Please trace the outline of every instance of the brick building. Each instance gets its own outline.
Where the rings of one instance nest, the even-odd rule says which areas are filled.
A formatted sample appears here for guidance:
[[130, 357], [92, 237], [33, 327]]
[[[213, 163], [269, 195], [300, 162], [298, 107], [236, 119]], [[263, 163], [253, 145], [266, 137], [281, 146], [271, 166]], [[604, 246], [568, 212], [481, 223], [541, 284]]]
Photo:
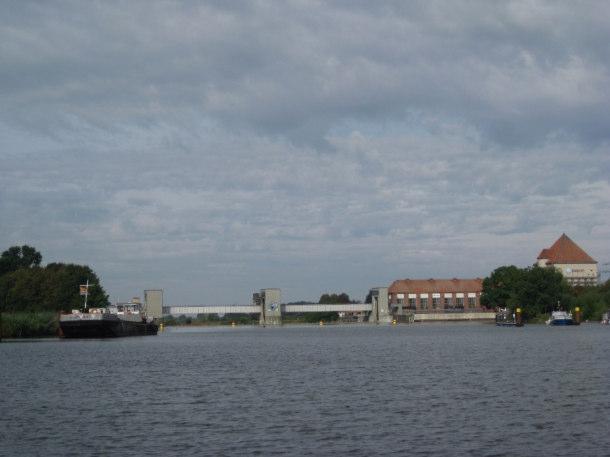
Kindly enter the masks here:
[[481, 278], [469, 279], [455, 279], [436, 279], [418, 280], [406, 279], [393, 281], [388, 290], [390, 307], [394, 310], [401, 308], [407, 310], [421, 312], [433, 312], [470, 310], [481, 309], [480, 300], [483, 282]]
[[550, 248], [543, 249], [538, 256], [536, 265], [543, 267], [553, 267], [560, 271], [570, 285], [577, 286], [581, 286], [596, 285], [598, 281], [598, 273], [597, 262], [591, 257], [564, 233]]

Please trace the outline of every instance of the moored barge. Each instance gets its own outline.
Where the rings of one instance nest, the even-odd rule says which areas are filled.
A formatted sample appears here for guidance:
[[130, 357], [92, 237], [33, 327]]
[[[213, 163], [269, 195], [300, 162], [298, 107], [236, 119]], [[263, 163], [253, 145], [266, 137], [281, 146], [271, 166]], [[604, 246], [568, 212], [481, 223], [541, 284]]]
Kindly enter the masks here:
[[156, 335], [158, 331], [158, 324], [151, 318], [147, 317], [143, 311], [140, 303], [129, 302], [129, 303], [113, 305], [107, 308], [91, 308], [85, 311], [73, 310], [71, 314], [60, 314], [59, 324], [62, 336], [66, 338], [101, 338], [152, 335]]
[[514, 312], [511, 313], [509, 309], [505, 308], [500, 308], [497, 312], [495, 318], [495, 322], [496, 326], [507, 327], [522, 327], [523, 325], [521, 308], [516, 308]]

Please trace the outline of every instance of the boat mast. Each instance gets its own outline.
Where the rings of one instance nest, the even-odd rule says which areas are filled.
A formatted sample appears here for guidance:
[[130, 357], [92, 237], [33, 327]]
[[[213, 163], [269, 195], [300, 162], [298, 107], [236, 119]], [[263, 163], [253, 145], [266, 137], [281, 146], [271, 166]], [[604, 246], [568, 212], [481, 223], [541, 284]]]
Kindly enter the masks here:
[[87, 310], [87, 306], [88, 294], [89, 283], [88, 278], [85, 286], [84, 299], [84, 309]]

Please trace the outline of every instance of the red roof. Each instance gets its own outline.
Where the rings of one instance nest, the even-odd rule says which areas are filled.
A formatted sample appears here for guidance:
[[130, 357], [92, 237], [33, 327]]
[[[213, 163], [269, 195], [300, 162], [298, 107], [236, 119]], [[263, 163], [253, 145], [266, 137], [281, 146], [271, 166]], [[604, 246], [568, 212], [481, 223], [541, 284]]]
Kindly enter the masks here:
[[470, 279], [455, 279], [430, 279], [424, 280], [418, 279], [414, 280], [408, 279], [397, 280], [392, 283], [387, 291], [390, 293], [430, 293], [434, 292], [445, 293], [470, 292], [482, 292], [482, 278]]
[[544, 249], [539, 254], [538, 259], [546, 259], [548, 264], [594, 264], [598, 263], [564, 233], [550, 248]]

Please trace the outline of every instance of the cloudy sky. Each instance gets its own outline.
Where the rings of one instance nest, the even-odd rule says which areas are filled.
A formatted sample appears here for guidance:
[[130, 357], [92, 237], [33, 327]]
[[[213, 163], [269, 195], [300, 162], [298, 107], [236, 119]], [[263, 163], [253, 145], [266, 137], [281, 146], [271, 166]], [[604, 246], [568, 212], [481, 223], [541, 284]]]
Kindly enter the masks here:
[[610, 6], [607, 2], [539, 1], [476, 2], [264, 1], [146, 2], [6, 1], [0, 20], [0, 249], [27, 242], [43, 253], [43, 262], [64, 261], [88, 264], [99, 274], [111, 299], [140, 295], [145, 288], [164, 288], [166, 304], [248, 303], [252, 292], [263, 287], [281, 287], [284, 300], [315, 300], [324, 292], [344, 292], [362, 300], [368, 289], [401, 278], [483, 277], [501, 264], [531, 265], [540, 251], [565, 232], [601, 263], [610, 261]]

